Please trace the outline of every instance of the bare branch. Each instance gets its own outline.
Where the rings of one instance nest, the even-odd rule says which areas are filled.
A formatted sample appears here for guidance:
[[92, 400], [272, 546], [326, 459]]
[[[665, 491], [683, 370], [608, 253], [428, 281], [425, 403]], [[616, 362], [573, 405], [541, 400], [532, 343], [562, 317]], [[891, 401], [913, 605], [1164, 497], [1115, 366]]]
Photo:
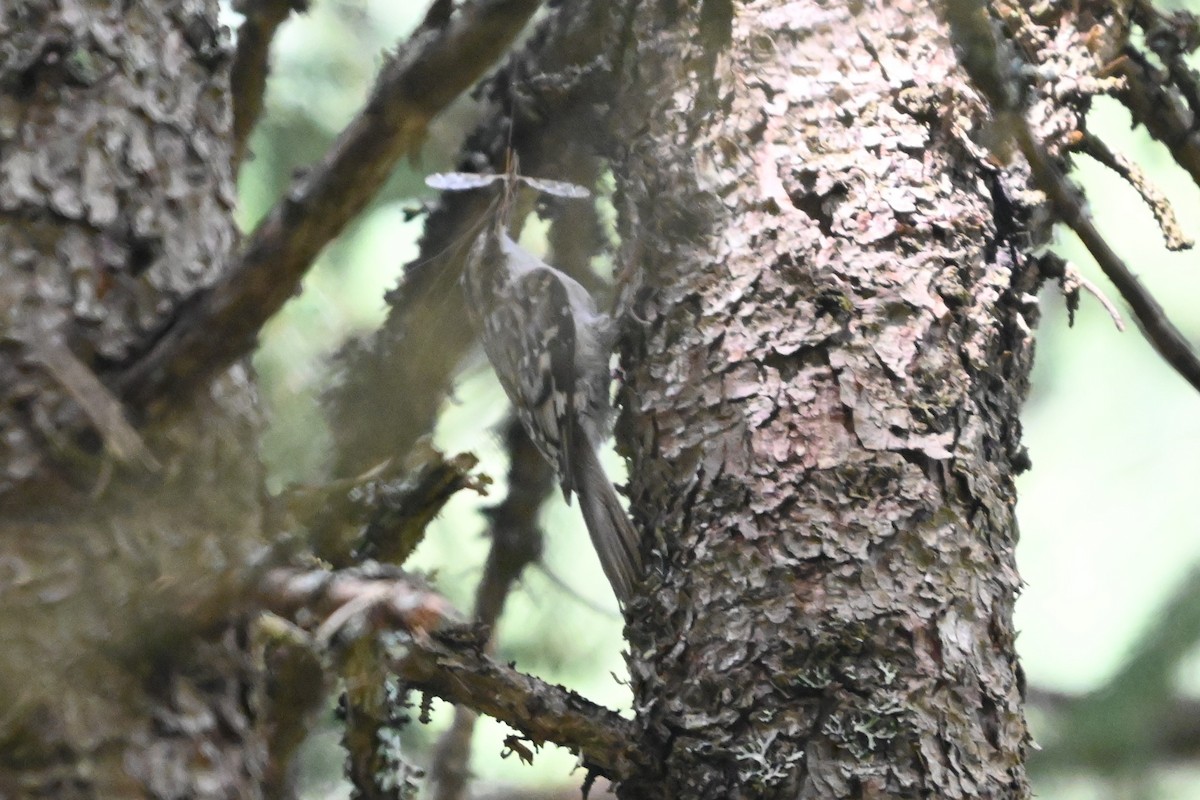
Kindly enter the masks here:
[[946, 0], [944, 6], [961, 64], [991, 104], [998, 126], [1012, 137], [1029, 164], [1035, 185], [1046, 194], [1059, 219], [1072, 228], [1132, 309], [1140, 329], [1163, 358], [1196, 389], [1200, 392], [1200, 360], [1186, 339], [1167, 317], [1161, 307], [1097, 230], [1086, 207], [1081, 193], [1052, 161], [1028, 124], [1010, 46], [999, 36], [980, 0]]
[[234, 5], [235, 10], [245, 15], [245, 20], [238, 30], [237, 45], [231, 71], [231, 94], [233, 109], [232, 160], [235, 167], [243, 161], [247, 141], [261, 114], [269, 67], [270, 46], [276, 31], [292, 10], [307, 11], [307, 0], [244, 0]]
[[535, 448], [515, 415], [506, 424], [505, 437], [507, 449], [510, 455], [509, 490], [503, 502], [485, 512], [491, 522], [490, 535], [493, 542], [476, 595], [475, 615], [476, 623], [493, 628], [501, 614], [510, 591], [527, 566], [537, 561], [542, 556], [543, 538], [536, 519], [539, 508], [552, 488], [552, 474], [547, 464]]
[[1067, 301], [1068, 317], [1069, 325], [1073, 327], [1079, 303], [1079, 291], [1082, 287], [1097, 299], [1108, 313], [1118, 331], [1124, 332], [1125, 326], [1119, 311], [1101, 289], [1081, 274], [1078, 268], [1053, 252], [1045, 252], [1038, 260], [1043, 275], [1058, 281]]
[[480, 76], [508, 46], [539, 5], [538, 0], [482, 0], [459, 10], [443, 30], [425, 29], [383, 68], [372, 97], [358, 117], [345, 129], [318, 166], [299, 179], [253, 233], [240, 256], [213, 285], [183, 305], [173, 323], [143, 356], [117, 377], [122, 397], [140, 406], [164, 394], [183, 396], [253, 348], [260, 326], [294, 294], [300, 280], [319, 252], [367, 205], [400, 157], [415, 151], [431, 119]]
[[[273, 505], [266, 527], [272, 541], [249, 559], [233, 561], [198, 584], [184, 603], [169, 593], [171, 583], [163, 584], [161, 602], [143, 604], [141, 626], [176, 632], [182, 624], [197, 630], [212, 630], [251, 610], [266, 610], [291, 619], [302, 607], [324, 619], [338, 614], [322, 633], [331, 639], [364, 611], [383, 616], [383, 620], [407, 630], [422, 630], [420, 614], [431, 614], [442, 605], [423, 610], [421, 592], [436, 598], [420, 581], [395, 568], [421, 540], [426, 525], [456, 490], [483, 487], [485, 480], [466, 474], [476, 461], [468, 453], [447, 461], [427, 454], [428, 462], [406, 473], [389, 463], [369, 474], [319, 487], [294, 489]], [[313, 551], [324, 561], [346, 566], [340, 573], [321, 570], [298, 571], [293, 567]], [[392, 596], [383, 592], [392, 580], [409, 581], [411, 598]], [[143, 649], [159, 645], [155, 637], [139, 629], [130, 634]], [[405, 618], [404, 603], [412, 601], [414, 618]], [[373, 559], [358, 567], [349, 566], [362, 559]], [[351, 599], [362, 605], [343, 608]]]
[[1177, 96], [1169, 90], [1170, 83], [1165, 74], [1154, 67], [1139, 54], [1127, 53], [1113, 63], [1112, 69], [1126, 81], [1126, 89], [1115, 94], [1129, 110], [1134, 123], [1144, 126], [1148, 133], [1167, 147], [1176, 163], [1189, 174], [1196, 185], [1200, 186], [1200, 133], [1193, 124], [1194, 113], [1183, 106]]
[[433, 750], [428, 773], [430, 796], [434, 800], [461, 800], [468, 797], [468, 787], [471, 776], [470, 763], [472, 744], [478, 712], [464, 705], [455, 705], [452, 723], [439, 738]]
[[451, 702], [467, 706], [507, 724], [521, 732], [535, 743], [553, 742], [581, 754], [587, 767], [610, 778], [620, 779], [632, 775], [642, 760], [636, 746], [638, 737], [636, 724], [560, 686], [554, 686], [501, 665], [478, 651], [449, 646], [440, 641], [416, 643], [410, 653], [395, 665], [396, 671], [410, 686], [426, 691]]
[[1182, 232], [1170, 202], [1157, 188], [1152, 185], [1140, 167], [1121, 154], [1115, 153], [1101, 139], [1090, 133], [1085, 132], [1080, 142], [1079, 149], [1116, 173], [1134, 188], [1151, 211], [1160, 229], [1167, 249], [1174, 251], [1189, 249], [1193, 246], [1193, 241]]
[[321, 654], [306, 632], [280, 617], [265, 613], [257, 621], [255, 628], [256, 639], [261, 644], [268, 677], [264, 689], [264, 701], [260, 716], [267, 744], [267, 764], [264, 784], [266, 797], [277, 800], [294, 797], [290, 766], [294, 754], [307, 735], [327, 696], [328, 678]]
[[390, 680], [386, 648], [377, 636], [364, 636], [353, 641], [342, 651], [339, 666], [345, 690], [338, 709], [344, 721], [342, 741], [346, 754], [346, 776], [355, 787], [352, 796], [361, 800], [395, 800], [416, 796], [416, 770], [405, 761], [396, 744], [398, 731], [407, 723], [407, 692]]
[[385, 563], [402, 564], [423, 538], [426, 527], [453, 494], [467, 487], [483, 493], [488, 479], [470, 476], [478, 460], [471, 454], [461, 454], [447, 460], [429, 446], [414, 454], [421, 462], [414, 468], [398, 460], [390, 460], [362, 475], [315, 487], [303, 486], [290, 488], [281, 499], [290, 517], [284, 528], [305, 527], [314, 553], [337, 568], [347, 567], [363, 558], [371, 558]]
[[[552, 488], [551, 473], [548, 465], [536, 450], [521, 424], [514, 416], [505, 424], [505, 439], [510, 456], [509, 491], [502, 503], [488, 512], [491, 523], [490, 534], [492, 543], [476, 595], [474, 621], [489, 630], [488, 652], [494, 652], [496, 639], [495, 628], [513, 586], [527, 566], [541, 558], [543, 540], [535, 517], [541, 503]], [[470, 745], [477, 715], [474, 710], [461, 705], [456, 707], [453, 722], [436, 745], [429, 771], [434, 800], [459, 800], [466, 797], [469, 772]]]
[[1159, 354], [1196, 390], [1200, 392], [1200, 361], [1187, 340], [1168, 318], [1157, 301], [1113, 250], [1096, 228], [1079, 192], [1050, 160], [1030, 129], [1023, 115], [1015, 112], [1006, 112], [1019, 147], [1030, 165], [1036, 185], [1047, 194], [1059, 218], [1073, 229], [1129, 305], [1140, 328]]
[[350, 569], [337, 572], [277, 568], [266, 571], [256, 589], [255, 598], [261, 607], [287, 618], [320, 618], [318, 638], [329, 641], [355, 625], [368, 624], [371, 630], [400, 629], [420, 637], [454, 622], [457, 616], [449, 602], [414, 577], [393, 568], [378, 567], [373, 569]]
[[1095, 297], [1108, 313], [1118, 331], [1124, 332], [1125, 326], [1119, 311], [1108, 297], [1094, 283], [1083, 276], [1074, 265], [1069, 265], [1064, 278], [1064, 289], [1069, 292], [1072, 285], [1083, 288]]
[[[326, 417], [337, 422], [332, 429], [336, 446], [334, 473], [341, 475], [356, 473], [386, 457], [407, 452], [419, 438], [430, 432], [453, 374], [473, 340], [457, 280], [462, 257], [470, 247], [473, 228], [482, 217], [487, 200], [482, 193], [466, 193], [446, 198], [445, 206], [434, 210], [428, 219], [418, 259], [406, 267], [401, 283], [386, 296], [391, 309], [383, 327], [368, 337], [348, 342], [337, 357], [342, 379], [326, 396]], [[389, 409], [389, 414], [379, 414], [381, 408]]]
[[316, 630], [311, 647], [324, 649], [336, 640], [340, 645], [338, 663], [347, 692], [341, 709], [345, 716], [344, 741], [348, 756], [348, 773], [359, 794], [365, 798], [390, 798], [376, 780], [381, 773], [407, 779], [405, 768], [383, 744], [381, 732], [393, 725], [397, 709], [387, 695], [385, 650], [376, 633], [391, 630], [405, 630], [416, 640], [426, 640], [430, 631], [446, 625], [455, 614], [449, 603], [414, 578], [397, 569], [378, 566], [333, 572], [278, 567], [263, 573], [252, 598], [261, 607]]
[[324, 631], [326, 640], [350, 640], [352, 644], [373, 638], [377, 632], [400, 629], [411, 633], [408, 652], [392, 665], [398, 676], [410, 686], [486, 714], [517, 729], [535, 743], [553, 742], [581, 754], [587, 767], [612, 779], [629, 776], [641, 761], [636, 745], [636, 724], [564, 688], [552, 685], [497, 663], [485, 654], [477, 631], [453, 625], [455, 614], [446, 600], [395, 568], [379, 568], [329, 572], [321, 570], [272, 569], [263, 576], [256, 597], [261, 607]]

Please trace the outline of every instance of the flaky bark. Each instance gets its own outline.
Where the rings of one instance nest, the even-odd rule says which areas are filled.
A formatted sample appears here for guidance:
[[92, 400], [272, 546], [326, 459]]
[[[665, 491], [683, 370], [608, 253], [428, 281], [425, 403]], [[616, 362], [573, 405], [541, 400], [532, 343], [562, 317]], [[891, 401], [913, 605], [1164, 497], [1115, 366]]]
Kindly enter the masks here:
[[924, 4], [857, 6], [762, 2], [736, 8], [709, 1], [693, 12], [664, 1], [637, 6], [615, 137], [629, 148], [617, 165], [624, 262], [632, 274], [622, 440], [630, 444], [632, 505], [653, 537], [650, 578], [628, 614], [636, 708], [663, 772], [626, 785], [629, 798], [1026, 797], [1023, 685], [1015, 654], [1012, 610], [1017, 590], [1013, 475], [1024, 463], [1018, 418], [1033, 352], [1028, 326], [1037, 313], [1024, 299], [1038, 278], [1007, 241], [1020, 227], [998, 198], [1023, 179], [998, 173], [962, 135], [979, 117], [936, 18]]
[[225, 45], [215, 25], [215, 3], [31, 3], [5, 4], [0, 30], [9, 59], [0, 61], [0, 102], [6, 122], [0, 154], [0, 294], [5, 352], [0, 361], [0, 432], [5, 443], [0, 468], [5, 513], [0, 518], [0, 641], [0, 698], [0, 793], [16, 797], [256, 796], [262, 754], [244, 702], [252, 682], [236, 631], [207, 625], [205, 607], [231, 584], [260, 541], [261, 479], [253, 442], [259, 425], [254, 390], [239, 367], [193, 398], [191, 411], [133, 433], [116, 399], [95, 376], [138, 357], [138, 344], [167, 323], [177, 302], [210, 280], [235, 243]]

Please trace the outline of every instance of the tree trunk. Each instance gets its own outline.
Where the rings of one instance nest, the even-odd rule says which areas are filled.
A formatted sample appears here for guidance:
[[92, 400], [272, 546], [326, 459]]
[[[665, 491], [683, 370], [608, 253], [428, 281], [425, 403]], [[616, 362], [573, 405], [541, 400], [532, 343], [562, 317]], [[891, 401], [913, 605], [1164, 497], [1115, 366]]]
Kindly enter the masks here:
[[0, 665], [0, 794], [10, 797], [258, 797], [262, 752], [246, 703], [249, 673], [244, 643], [221, 623], [208, 629], [205, 611], [261, 543], [261, 473], [254, 447], [259, 419], [253, 386], [237, 367], [169, 420], [144, 407], [139, 434], [124, 420], [112, 378], [167, 321], [175, 303], [212, 279], [236, 242], [229, 135], [227, 45], [216, 26], [217, 2], [106, 2], [32, 0], [5, 4], [0, 19], [0, 327], [0, 438], [4, 442], [0, 464]]
[[621, 440], [630, 443], [632, 504], [654, 538], [647, 585], [628, 613], [635, 705], [661, 772], [625, 785], [626, 798], [1027, 797], [1023, 681], [1014, 650], [1014, 474], [1025, 462], [1018, 417], [1033, 354], [1025, 296], [1037, 283], [1036, 271], [1003, 241], [1015, 227], [997, 172], [961, 134], [982, 110], [970, 101], [936, 16], [923, 4], [852, 5], [770, 2], [737, 5], [711, 0], [690, 8], [669, 1], [636, 4], [614, 137], [627, 148], [616, 165], [630, 311]]

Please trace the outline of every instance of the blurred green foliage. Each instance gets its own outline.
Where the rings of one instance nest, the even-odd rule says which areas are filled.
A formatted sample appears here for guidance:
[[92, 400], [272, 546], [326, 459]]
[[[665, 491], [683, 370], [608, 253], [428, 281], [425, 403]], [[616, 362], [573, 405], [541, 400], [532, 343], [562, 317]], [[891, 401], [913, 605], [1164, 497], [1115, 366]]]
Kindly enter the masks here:
[[[1030, 684], [1077, 692], [1097, 687], [1113, 672], [1172, 587], [1200, 557], [1200, 539], [1192, 491], [1200, 472], [1200, 398], [1159, 359], [1132, 325], [1121, 335], [1095, 300], [1085, 294], [1075, 327], [1068, 330], [1062, 299], [1052, 286], [1044, 292], [1033, 390], [1024, 416], [1025, 436], [1035, 467], [1019, 479], [1020, 565], [1027, 587], [1018, 607], [1019, 645]], [[403, 210], [425, 196], [422, 175], [448, 166], [472, 114], [469, 101], [441, 116], [418, 163], [402, 165], [376, 204], [321, 257], [296, 298], [267, 326], [255, 362], [272, 424], [263, 444], [273, 486], [322, 479], [330, 440], [316, 400], [330, 379], [327, 359], [348, 336], [374, 329], [385, 315], [382, 296], [414, 253], [423, 220], [405, 221]], [[397, 45], [417, 22], [424, 4], [368, 0], [324, 0], [286, 24], [276, 42], [266, 113], [252, 141], [253, 157], [241, 177], [241, 221], [250, 229], [283, 191], [294, 173], [317, 160], [366, 97], [383, 52]], [[553, 499], [542, 512], [548, 539], [545, 566], [582, 596], [614, 612], [598, 612], [534, 569], [511, 600], [500, 629], [500, 657], [615, 708], [628, 708], [629, 692], [612, 677], [624, 674], [620, 621], [577, 514]], [[1200, 260], [1196, 252], [1166, 253], [1150, 214], [1129, 187], [1100, 166], [1080, 157], [1077, 174], [1103, 231], [1195, 343], [1200, 339]], [[447, 453], [472, 450], [503, 493], [504, 458], [493, 431], [504, 415], [504, 396], [481, 361], [465, 372], [440, 420], [436, 441]], [[417, 566], [436, 572], [438, 585], [462, 608], [468, 608], [486, 550], [478, 508], [488, 501], [461, 494], [448, 508], [416, 555]], [[1200, 191], [1114, 102], [1099, 103], [1091, 118], [1093, 129], [1116, 150], [1136, 160], [1173, 202], [1186, 233], [1200, 236]], [[564, 783], [575, 761], [564, 752], [540, 753], [533, 769], [499, 757], [504, 726], [485, 720], [477, 731], [474, 768], [486, 781]], [[1083, 775], [1035, 782], [1038, 795], [1055, 800], [1079, 800], [1129, 793]], [[327, 730], [310, 744], [313, 787], [337, 787], [336, 735]], [[1162, 772], [1141, 797], [1200, 798], [1196, 771]], [[1117, 296], [1073, 237], [1063, 233], [1057, 249], [1116, 300]], [[1200, 693], [1200, 656], [1180, 672], [1181, 685]], [[412, 725], [409, 744], [419, 750], [429, 742], [429, 731]], [[439, 707], [435, 730], [450, 717]]]
[[[1121, 308], [1128, 331], [1119, 334], [1100, 303], [1085, 293], [1074, 329], [1068, 328], [1062, 301], [1053, 287], [1044, 290], [1032, 392], [1022, 419], [1034, 468], [1018, 480], [1018, 515], [1022, 536], [1017, 558], [1026, 587], [1017, 608], [1018, 645], [1031, 685], [1077, 692], [1098, 688], [1117, 670], [1144, 629], [1156, 621], [1158, 610], [1200, 557], [1200, 539], [1193, 491], [1200, 472], [1200, 397], [1160, 359], [1137, 330], [1118, 295], [1074, 237], [1060, 225], [1058, 251], [1075, 264]], [[1167, 252], [1153, 218], [1132, 189], [1103, 167], [1083, 156], [1077, 159], [1076, 179], [1084, 187], [1101, 231], [1161, 302], [1169, 316], [1194, 343], [1200, 342], [1200, 255], [1195, 251]], [[1090, 127], [1115, 150], [1135, 160], [1171, 200], [1186, 235], [1200, 238], [1200, 191], [1143, 129], [1132, 130], [1127, 112], [1114, 101], [1099, 102], [1089, 118]], [[1060, 800], [1124, 796], [1200, 799], [1200, 771], [1181, 768], [1168, 770], [1149, 783], [1112, 787], [1082, 775], [1035, 784], [1040, 796]], [[1200, 660], [1188, 659], [1180, 670], [1180, 688], [1193, 692], [1200, 690]]]

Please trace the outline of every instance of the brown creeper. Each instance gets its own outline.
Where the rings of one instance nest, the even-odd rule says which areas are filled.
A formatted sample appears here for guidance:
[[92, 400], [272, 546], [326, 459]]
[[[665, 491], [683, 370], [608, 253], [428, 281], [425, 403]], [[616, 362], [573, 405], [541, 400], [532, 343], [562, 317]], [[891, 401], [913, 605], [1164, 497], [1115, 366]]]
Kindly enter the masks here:
[[538, 259], [511, 239], [506, 230], [508, 209], [518, 180], [546, 192], [574, 197], [587, 196], [580, 186], [517, 176], [513, 167], [507, 176], [433, 175], [426, 181], [436, 188], [472, 188], [503, 178], [504, 191], [493, 222], [480, 234], [466, 260], [462, 281], [468, 312], [481, 338], [483, 348], [530, 438], [544, 458], [555, 468], [565, 498], [569, 504], [573, 492], [579, 495], [580, 508], [603, 569], [620, 603], [628, 602], [641, 569], [637, 535], [599, 461], [596, 448], [609, 434], [612, 412], [609, 397], [609, 359], [616, 335], [610, 318], [598, 310], [587, 290], [571, 277]]

